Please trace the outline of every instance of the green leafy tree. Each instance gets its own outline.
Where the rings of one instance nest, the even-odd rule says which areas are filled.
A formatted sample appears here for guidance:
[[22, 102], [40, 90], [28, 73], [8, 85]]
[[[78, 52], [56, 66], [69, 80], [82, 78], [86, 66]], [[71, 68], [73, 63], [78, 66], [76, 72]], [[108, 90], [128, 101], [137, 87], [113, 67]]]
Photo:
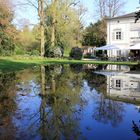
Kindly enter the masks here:
[[46, 28], [47, 26], [46, 33], [46, 49], [47, 51], [51, 50], [55, 50], [57, 47], [62, 49], [60, 50], [62, 50], [75, 46], [81, 42], [79, 41], [77, 41], [78, 36], [81, 29], [81, 24], [79, 18], [78, 12], [74, 5], [77, 5], [77, 3], [70, 0], [52, 0], [50, 4], [46, 9]]
[[101, 20], [97, 21], [98, 22], [94, 24], [90, 24], [84, 31], [83, 34], [83, 38], [82, 45], [95, 46], [102, 46], [106, 44], [106, 22], [105, 20], [99, 21]]

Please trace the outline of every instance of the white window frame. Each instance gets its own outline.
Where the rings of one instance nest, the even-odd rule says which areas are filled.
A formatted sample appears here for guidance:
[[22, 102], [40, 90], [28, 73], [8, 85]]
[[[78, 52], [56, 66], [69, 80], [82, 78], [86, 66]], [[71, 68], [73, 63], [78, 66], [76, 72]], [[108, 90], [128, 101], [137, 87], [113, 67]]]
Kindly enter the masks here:
[[115, 40], [117, 41], [120, 40], [123, 40], [123, 34], [122, 29], [114, 29], [112, 33], [112, 40], [116, 41]]
[[121, 88], [121, 80], [119, 79], [117, 79], [115, 84], [116, 86], [116, 88]]
[[122, 40], [122, 32], [120, 31], [116, 31], [115, 34], [115, 39], [118, 40]]

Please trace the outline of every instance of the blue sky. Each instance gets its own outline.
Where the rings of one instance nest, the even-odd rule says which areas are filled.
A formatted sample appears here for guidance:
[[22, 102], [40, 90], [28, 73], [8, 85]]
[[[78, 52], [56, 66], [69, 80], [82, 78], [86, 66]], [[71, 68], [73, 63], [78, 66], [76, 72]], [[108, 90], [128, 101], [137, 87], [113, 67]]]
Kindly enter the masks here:
[[[16, 9], [15, 12], [16, 10], [15, 14], [15, 18], [14, 23], [18, 26], [21, 20], [21, 19], [25, 19], [30, 20], [28, 21], [32, 24], [36, 24], [38, 21], [37, 16], [37, 12], [35, 8], [31, 7], [26, 8], [20, 7], [19, 6], [14, 9]], [[94, 22], [98, 19], [97, 18], [95, 11], [95, 7], [93, 3], [94, 0], [81, 0], [81, 4], [82, 2], [83, 4], [87, 9], [88, 10], [85, 16], [84, 21], [85, 25], [87, 26], [89, 23]], [[128, 0], [128, 1], [126, 0], [126, 3], [123, 10], [125, 13], [129, 13], [135, 11], [137, 6], [138, 7], [140, 6], [139, 1], [140, 0]]]

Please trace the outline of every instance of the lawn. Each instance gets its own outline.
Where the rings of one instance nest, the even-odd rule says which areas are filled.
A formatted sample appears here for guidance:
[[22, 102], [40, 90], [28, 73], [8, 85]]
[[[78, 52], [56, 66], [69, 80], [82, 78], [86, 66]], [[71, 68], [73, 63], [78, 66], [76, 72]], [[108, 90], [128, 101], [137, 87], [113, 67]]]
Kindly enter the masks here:
[[89, 60], [91, 61], [87, 60], [89, 61], [83, 60], [75, 60], [61, 59], [57, 59], [45, 58], [45, 59], [33, 57], [1, 57], [0, 60], [0, 71], [4, 72], [18, 70], [24, 69], [28, 67], [39, 65], [56, 64], [95, 64], [99, 65], [100, 63], [100, 65], [104, 64], [119, 65], [136, 65], [139, 63], [137, 62], [120, 62], [104, 61], [97, 61]]

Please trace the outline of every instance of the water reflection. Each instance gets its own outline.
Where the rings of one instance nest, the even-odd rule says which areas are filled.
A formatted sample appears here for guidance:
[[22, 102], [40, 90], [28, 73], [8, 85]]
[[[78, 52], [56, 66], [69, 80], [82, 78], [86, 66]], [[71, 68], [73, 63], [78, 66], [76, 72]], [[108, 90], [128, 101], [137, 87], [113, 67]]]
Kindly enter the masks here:
[[140, 103], [140, 75], [138, 71], [132, 72], [131, 72], [129, 67], [127, 66], [118, 66], [120, 67], [114, 66], [107, 66], [106, 70], [98, 71], [94, 72], [101, 75], [104, 75], [106, 78], [107, 84], [106, 97], [109, 98], [116, 100], [120, 100], [125, 102], [134, 103], [132, 104]]
[[98, 121], [104, 123], [109, 123], [114, 127], [115, 127], [122, 122], [123, 118], [124, 108], [122, 103], [119, 103], [111, 100], [107, 100], [103, 97], [105, 96], [101, 96], [97, 102], [96, 101], [97, 106], [94, 111], [93, 117]]
[[139, 137], [137, 140], [140, 140], [140, 128], [138, 124], [136, 124], [133, 120], [132, 122], [132, 129], [135, 134]]
[[77, 77], [77, 73], [73, 73], [68, 67], [64, 67], [60, 65], [56, 65], [58, 66], [42, 66], [41, 69], [41, 88], [42, 94], [41, 94], [40, 115], [40, 126], [39, 128], [42, 139], [50, 139], [48, 140], [57, 139], [63, 139], [61, 138], [70, 139], [79, 139], [81, 134], [79, 130], [79, 125], [80, 116], [82, 108], [85, 103], [83, 99], [80, 96], [81, 78], [79, 74]]
[[7, 74], [0, 74], [0, 139], [15, 139], [15, 136], [13, 134], [15, 133], [15, 129], [14, 125], [12, 121], [12, 115], [16, 109], [15, 96], [15, 92], [16, 88], [15, 83], [15, 73], [9, 73]]
[[[86, 139], [117, 139], [136, 139], [137, 137], [136, 133], [137, 129], [135, 121], [139, 120], [140, 115], [138, 110], [140, 103], [140, 75], [136, 72], [132, 72], [129, 66], [115, 66], [105, 65], [100, 66], [94, 65], [90, 66], [86, 65], [73, 65], [50, 65], [38, 67], [17, 72], [14, 73], [0, 74], [0, 139], [4, 139], [8, 140], [21, 138], [26, 140], [33, 139], [55, 140], [56, 139], [73, 139], [77, 140]], [[127, 133], [132, 127], [132, 132]], [[125, 133], [121, 133], [123, 128]]]

